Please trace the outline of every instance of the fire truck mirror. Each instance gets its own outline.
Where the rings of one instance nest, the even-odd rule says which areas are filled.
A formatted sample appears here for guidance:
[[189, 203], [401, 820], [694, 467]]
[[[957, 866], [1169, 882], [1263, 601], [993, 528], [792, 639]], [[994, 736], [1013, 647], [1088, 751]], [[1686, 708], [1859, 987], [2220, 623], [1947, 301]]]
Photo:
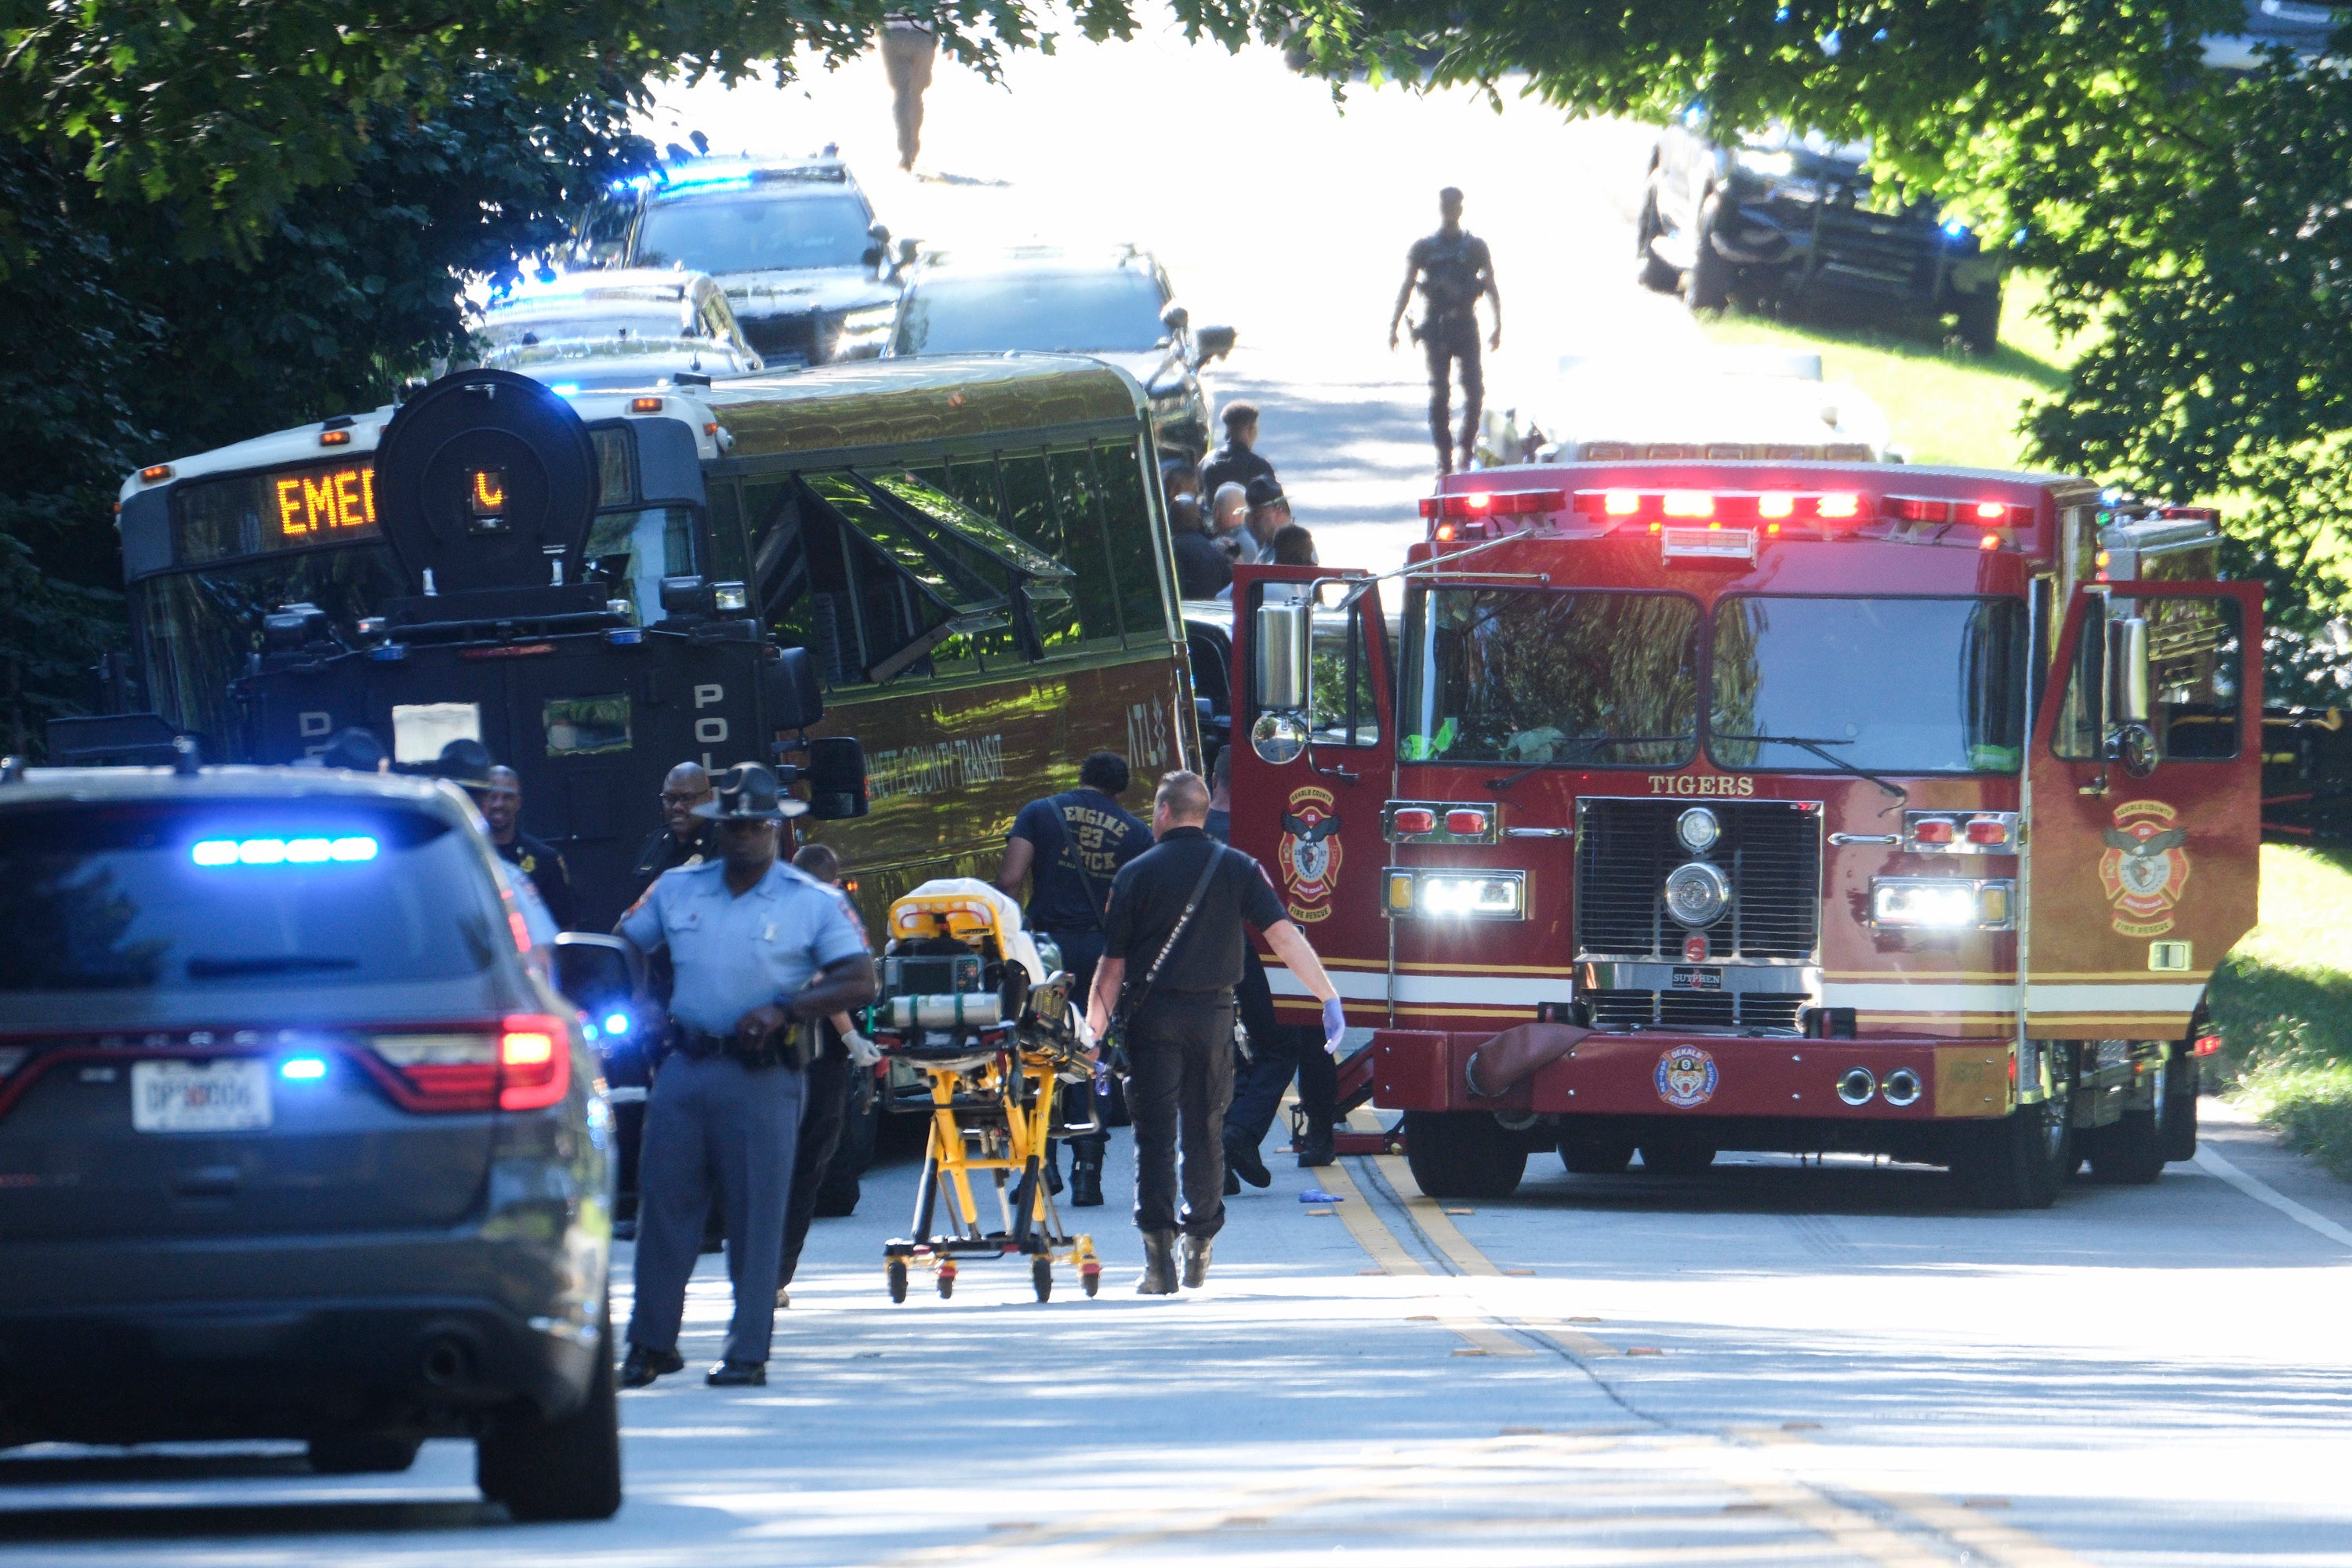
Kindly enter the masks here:
[[800, 731], [821, 721], [826, 711], [823, 692], [811, 655], [802, 647], [781, 648], [779, 658], [765, 664], [762, 672], [770, 726], [778, 731]]
[[810, 785], [810, 815], [824, 821], [863, 817], [868, 814], [867, 767], [860, 741], [850, 737], [824, 737], [808, 742], [810, 762], [805, 773]]
[[1299, 713], [1311, 707], [1311, 604], [1305, 602], [1276, 602], [1270, 598], [1256, 607], [1253, 644], [1254, 686], [1256, 706], [1265, 712]]
[[2149, 647], [2147, 621], [2139, 616], [2119, 618], [2111, 625], [2109, 641], [2112, 667], [2109, 700], [2110, 719], [2117, 725], [2146, 725], [2150, 717]]

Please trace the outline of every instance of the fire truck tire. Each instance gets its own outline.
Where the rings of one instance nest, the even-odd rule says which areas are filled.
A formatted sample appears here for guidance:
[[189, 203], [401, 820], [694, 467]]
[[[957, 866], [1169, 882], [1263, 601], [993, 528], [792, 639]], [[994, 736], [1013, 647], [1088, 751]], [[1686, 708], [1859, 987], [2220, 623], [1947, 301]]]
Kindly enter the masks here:
[[2176, 1055], [2164, 1066], [2158, 1115], [2159, 1142], [2166, 1161], [2189, 1161], [2196, 1156], [2199, 1134], [2199, 1097], [2201, 1088], [2200, 1063], [2183, 1053]]
[[1426, 1195], [1438, 1198], [1501, 1198], [1514, 1192], [1523, 1178], [1528, 1152], [1523, 1141], [1500, 1127], [1490, 1115], [1477, 1112], [1407, 1111], [1403, 1114], [1407, 1157], [1413, 1179]]
[[1713, 1164], [1718, 1151], [1710, 1144], [1678, 1141], [1644, 1143], [1639, 1149], [1644, 1171], [1664, 1175], [1693, 1175], [1706, 1171]]
[[1629, 1142], [1571, 1136], [1560, 1139], [1558, 1151], [1567, 1172], [1580, 1174], [1612, 1174], [1625, 1172], [1634, 1153], [1634, 1145]]
[[1700, 208], [1692, 238], [1693, 263], [1683, 278], [1685, 307], [1694, 311], [1723, 310], [1729, 302], [1732, 266], [1715, 247], [1714, 232], [1719, 212], [1718, 200], [1710, 195]]
[[2087, 1152], [2093, 1174], [2103, 1183], [2125, 1184], [2147, 1184], [2159, 1179], [2166, 1163], [2156, 1110], [2126, 1110], [2114, 1124], [2101, 1130]]
[[1962, 1142], [1950, 1169], [1967, 1199], [1976, 1207], [1995, 1210], [2049, 1208], [2077, 1162], [2063, 1097], [2019, 1108], [2000, 1121], [1977, 1123], [1961, 1130]]

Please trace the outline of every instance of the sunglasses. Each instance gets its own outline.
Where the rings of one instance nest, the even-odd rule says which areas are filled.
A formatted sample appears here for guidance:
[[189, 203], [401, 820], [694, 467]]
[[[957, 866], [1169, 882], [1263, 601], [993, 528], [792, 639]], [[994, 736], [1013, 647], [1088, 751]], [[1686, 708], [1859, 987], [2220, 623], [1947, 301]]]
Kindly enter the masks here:
[[710, 798], [711, 791], [706, 790], [701, 792], [688, 793], [664, 791], [660, 793], [658, 798], [666, 805], [689, 805]]

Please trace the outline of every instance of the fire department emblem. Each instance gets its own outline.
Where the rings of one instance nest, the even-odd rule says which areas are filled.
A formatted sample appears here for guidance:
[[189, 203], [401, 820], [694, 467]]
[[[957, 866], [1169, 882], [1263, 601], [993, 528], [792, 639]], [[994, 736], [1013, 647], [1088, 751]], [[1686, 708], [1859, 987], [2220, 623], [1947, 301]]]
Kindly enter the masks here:
[[2116, 912], [2111, 924], [2116, 933], [2129, 937], [2158, 937], [2173, 930], [2172, 912], [2189, 876], [2191, 863], [2184, 847], [2187, 828], [2176, 825], [2179, 813], [2171, 805], [2155, 800], [2124, 802], [2114, 810], [2114, 825], [2103, 834], [2106, 847], [2097, 866], [2100, 879]]
[[1694, 1108], [1711, 1100], [1718, 1082], [1718, 1069], [1709, 1052], [1694, 1047], [1682, 1047], [1667, 1050], [1659, 1060], [1654, 1076], [1657, 1094], [1666, 1104], [1681, 1109]]
[[1341, 826], [1331, 793], [1310, 785], [1293, 793], [1282, 820], [1283, 832], [1276, 855], [1285, 879], [1287, 913], [1300, 923], [1321, 921], [1330, 915], [1330, 901], [1341, 862], [1342, 846], [1337, 836]]

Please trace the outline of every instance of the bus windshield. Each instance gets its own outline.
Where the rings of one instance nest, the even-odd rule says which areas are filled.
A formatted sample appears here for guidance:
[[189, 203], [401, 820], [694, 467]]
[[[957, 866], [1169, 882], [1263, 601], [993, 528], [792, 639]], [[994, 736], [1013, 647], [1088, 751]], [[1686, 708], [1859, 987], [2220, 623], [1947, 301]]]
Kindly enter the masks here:
[[1677, 766], [1690, 760], [1696, 747], [1699, 605], [1687, 595], [1660, 593], [1579, 593], [1493, 586], [1424, 590], [1411, 619], [1404, 679], [1403, 753], [1406, 760], [1499, 763], [1507, 765]]
[[871, 218], [860, 199], [846, 193], [782, 195], [758, 192], [715, 194], [654, 202], [646, 212], [635, 262], [642, 267], [684, 266], [694, 270], [719, 274], [771, 269], [861, 268], [874, 242], [867, 232]]
[[2017, 772], [2021, 755], [2027, 648], [2025, 606], [2010, 599], [1740, 596], [1725, 600], [1716, 610], [1710, 659], [1709, 752], [1717, 765], [1727, 769], [1822, 772], [1846, 767], [1891, 773]]

